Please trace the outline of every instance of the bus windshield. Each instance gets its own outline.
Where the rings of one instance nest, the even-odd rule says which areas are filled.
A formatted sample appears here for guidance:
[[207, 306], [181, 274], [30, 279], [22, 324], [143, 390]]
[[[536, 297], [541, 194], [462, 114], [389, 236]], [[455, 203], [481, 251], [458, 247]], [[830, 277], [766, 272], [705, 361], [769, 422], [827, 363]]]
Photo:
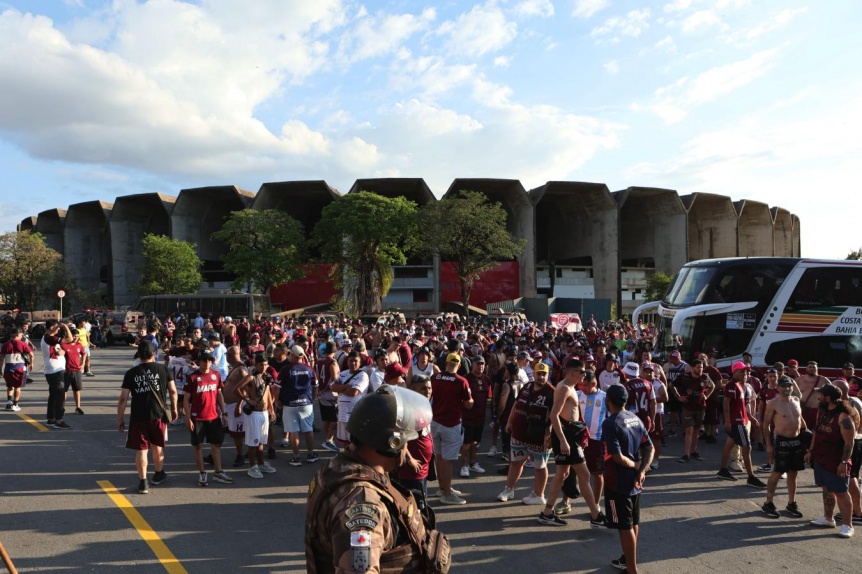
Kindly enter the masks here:
[[769, 263], [753, 266], [751, 262], [743, 262], [735, 265], [713, 266], [700, 265], [683, 268], [678, 275], [664, 303], [671, 307], [686, 307], [701, 304], [756, 301], [764, 305], [769, 303], [775, 295], [792, 268], [793, 264]]

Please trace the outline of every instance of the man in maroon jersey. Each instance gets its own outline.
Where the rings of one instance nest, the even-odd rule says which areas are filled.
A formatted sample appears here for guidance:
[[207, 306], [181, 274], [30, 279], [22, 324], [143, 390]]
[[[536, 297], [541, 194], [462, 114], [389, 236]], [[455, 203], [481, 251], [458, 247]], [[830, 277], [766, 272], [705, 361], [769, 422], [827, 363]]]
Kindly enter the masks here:
[[472, 360], [471, 372], [466, 378], [470, 386], [471, 393], [474, 403], [472, 407], [463, 411], [463, 445], [461, 450], [462, 464], [460, 476], [468, 479], [471, 472], [484, 475], [485, 469], [481, 467], [477, 461], [477, 446], [481, 442], [485, 423], [489, 395], [491, 388], [491, 380], [485, 372], [485, 358], [480, 354]]
[[652, 382], [640, 377], [640, 372], [638, 364], [633, 362], [629, 362], [624, 366], [623, 371], [629, 379], [624, 384], [627, 390], [628, 396], [626, 410], [637, 415], [643, 423], [649, 433], [654, 427], [656, 404], [656, 397]]
[[329, 387], [338, 380], [340, 370], [335, 358], [335, 343], [330, 340], [323, 345], [323, 358], [318, 361], [316, 369], [319, 385], [317, 398], [323, 423], [323, 429], [324, 437], [323, 448], [335, 452], [340, 451], [335, 442], [335, 436], [337, 428], [337, 396]]
[[452, 488], [452, 468], [454, 461], [458, 460], [462, 444], [462, 420], [463, 410], [472, 408], [474, 404], [468, 381], [457, 373], [461, 363], [461, 356], [456, 353], [451, 353], [446, 357], [445, 371], [431, 376], [433, 399], [432, 408], [433, 416], [431, 425], [440, 491], [440, 499], [443, 504], [458, 505], [467, 503], [460, 497], [460, 493]]
[[697, 358], [690, 361], [691, 371], [679, 374], [674, 383], [672, 392], [682, 405], [682, 423], [684, 431], [684, 454], [677, 462], [686, 463], [693, 459], [698, 461], [703, 460], [697, 451], [698, 441], [698, 432], [704, 422], [707, 400], [715, 389], [714, 383], [704, 373], [704, 363], [702, 359]]
[[214, 357], [210, 351], [203, 351], [198, 355], [197, 362], [199, 371], [190, 375], [185, 388], [184, 410], [186, 415], [187, 427], [191, 434], [191, 443], [195, 450], [195, 458], [199, 476], [198, 485], [204, 487], [208, 485], [202, 452], [202, 447], [204, 440], [210, 444], [213, 463], [215, 467], [214, 480], [223, 483], [232, 483], [233, 479], [223, 472], [220, 448], [224, 440], [224, 428], [219, 416], [226, 422], [227, 418], [220, 374], [212, 368]]
[[[731, 481], [739, 480], [730, 471], [728, 467], [731, 451], [735, 445], [739, 445], [743, 458], [743, 462], [748, 475], [747, 484], [754, 488], [765, 489], [767, 485], [753, 475], [751, 460], [751, 443], [747, 425], [749, 418], [747, 410], [744, 385], [749, 375], [750, 367], [741, 361], [737, 361], [731, 366], [732, 378], [725, 386], [723, 404], [724, 426], [728, 436], [722, 452], [721, 467], [717, 475], [721, 479]], [[756, 419], [751, 422], [756, 432], [759, 432], [759, 425]]]

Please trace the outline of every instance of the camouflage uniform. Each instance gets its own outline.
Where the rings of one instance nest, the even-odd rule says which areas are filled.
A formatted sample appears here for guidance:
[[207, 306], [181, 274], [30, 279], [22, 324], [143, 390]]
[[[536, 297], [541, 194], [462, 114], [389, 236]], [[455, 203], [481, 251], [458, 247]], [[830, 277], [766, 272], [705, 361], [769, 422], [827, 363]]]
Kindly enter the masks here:
[[450, 558], [448, 541], [443, 534], [433, 530], [433, 518], [423, 517], [412, 495], [393, 485], [387, 476], [376, 472], [349, 453], [341, 453], [332, 459], [327, 467], [318, 472], [310, 484], [305, 534], [307, 569], [312, 574], [378, 572], [383, 573], [448, 572]]

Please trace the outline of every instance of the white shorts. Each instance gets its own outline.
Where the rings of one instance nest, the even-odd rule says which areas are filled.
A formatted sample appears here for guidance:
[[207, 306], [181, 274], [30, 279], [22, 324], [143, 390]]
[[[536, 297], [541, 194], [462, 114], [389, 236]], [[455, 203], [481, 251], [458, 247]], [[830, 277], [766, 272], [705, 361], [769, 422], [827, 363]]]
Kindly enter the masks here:
[[350, 440], [350, 435], [346, 428], [347, 422], [338, 421], [337, 425], [336, 438], [338, 442], [344, 445], [349, 444]]
[[243, 415], [244, 419], [245, 439], [245, 445], [251, 447], [256, 447], [266, 444], [268, 439], [269, 423], [269, 413], [265, 411], [256, 411], [248, 415]]
[[237, 403], [226, 403], [225, 406], [228, 416], [228, 431], [232, 433], [242, 433], [244, 430], [244, 420], [242, 412], [238, 415], [236, 415], [236, 411]]
[[512, 438], [510, 442], [511, 451], [510, 462], [517, 462], [524, 461], [528, 459], [532, 460], [535, 469], [541, 469], [546, 468], [550, 457], [550, 451], [545, 450], [541, 451], [536, 451], [530, 450], [526, 444]]
[[461, 424], [449, 427], [431, 421], [431, 432], [434, 443], [434, 453], [441, 455], [444, 460], [451, 461], [457, 460], [459, 457], [463, 440], [463, 432]]

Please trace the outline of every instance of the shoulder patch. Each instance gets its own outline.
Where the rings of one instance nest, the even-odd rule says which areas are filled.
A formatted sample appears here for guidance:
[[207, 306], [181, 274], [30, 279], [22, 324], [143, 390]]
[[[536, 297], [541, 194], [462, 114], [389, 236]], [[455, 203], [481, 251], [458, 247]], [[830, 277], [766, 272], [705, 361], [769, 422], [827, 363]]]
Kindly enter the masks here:
[[350, 542], [352, 553], [353, 570], [357, 573], [364, 573], [368, 571], [370, 567], [371, 536], [369, 532], [361, 531], [351, 532], [351, 537]]
[[349, 507], [344, 511], [347, 518], [345, 525], [348, 530], [355, 531], [362, 528], [373, 530], [377, 527], [380, 519], [380, 512], [378, 508], [372, 505], [365, 503], [357, 503]]

